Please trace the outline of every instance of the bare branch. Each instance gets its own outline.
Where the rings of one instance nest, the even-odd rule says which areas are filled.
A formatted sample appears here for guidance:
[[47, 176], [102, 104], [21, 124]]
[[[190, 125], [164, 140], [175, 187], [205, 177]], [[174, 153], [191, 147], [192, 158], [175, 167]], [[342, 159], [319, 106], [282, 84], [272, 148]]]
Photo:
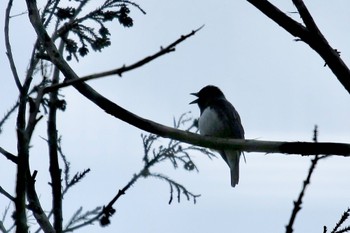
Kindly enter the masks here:
[[310, 182], [311, 177], [316, 167], [317, 162], [322, 158], [317, 155], [316, 155], [314, 159], [311, 162], [311, 164], [309, 169], [308, 174], [305, 180], [304, 180], [302, 189], [297, 200], [298, 201], [294, 201], [294, 207], [288, 224], [286, 227], [286, 233], [292, 233], [293, 231], [293, 225], [295, 221], [296, 217], [298, 213], [301, 209], [302, 201], [305, 194], [306, 189]]
[[[298, 213], [301, 209], [302, 202], [306, 191], [307, 186], [310, 184], [311, 177], [315, 169], [317, 164], [320, 159], [326, 158], [326, 156], [322, 156], [316, 155], [314, 159], [312, 161], [311, 159], [311, 164], [306, 179], [304, 180], [302, 189], [300, 193], [297, 201], [294, 201], [294, 207], [288, 224], [286, 227], [286, 233], [292, 233], [293, 231], [293, 227], [296, 217]], [[313, 140], [317, 145], [318, 141], [318, 127], [316, 124], [313, 131]]]
[[15, 105], [11, 107], [11, 109], [7, 111], [7, 112], [4, 116], [0, 121], [0, 134], [2, 131], [2, 127], [6, 121], [6, 119], [7, 121], [13, 112], [14, 114], [15, 109], [17, 109], [18, 105], [19, 105], [17, 101]]
[[[58, 138], [57, 131], [56, 118], [59, 100], [57, 90], [50, 93], [49, 105], [49, 109], [47, 127], [49, 154], [50, 167], [49, 169], [51, 178], [52, 200], [52, 206], [54, 218], [54, 227], [55, 231], [59, 233], [62, 232], [62, 223], [63, 219], [62, 212], [62, 198], [63, 200], [61, 177], [61, 170], [59, 165], [58, 156]], [[52, 83], [55, 84], [59, 82], [59, 69], [55, 66], [53, 74]], [[60, 53], [62, 53], [64, 48], [64, 44], [62, 40], [59, 46]]]
[[[82, 213], [83, 208], [81, 206], [74, 214], [68, 222], [63, 232], [67, 232], [76, 230], [85, 226], [90, 225], [95, 221], [98, 220], [98, 217], [101, 211], [102, 207], [96, 207], [95, 209]], [[83, 223], [78, 224], [76, 223], [81, 222]]]
[[63, 83], [56, 84], [45, 88], [44, 92], [51, 92], [60, 88], [66, 87], [80, 82], [84, 82], [90, 80], [104, 77], [114, 75], [122, 76], [123, 73], [133, 70], [142, 66], [161, 56], [174, 51], [176, 46], [188, 38], [192, 36], [201, 29], [202, 29], [204, 25], [197, 29], [185, 35], [183, 35], [178, 39], [169, 45], [165, 47], [166, 48], [161, 47], [160, 51], [159, 51], [152, 55], [146, 57], [133, 64], [126, 66], [125, 65], [119, 68], [108, 71], [103, 72], [89, 75], [88, 76], [84, 76], [78, 79], [70, 80], [66, 79]]
[[0, 148], [0, 153], [4, 155], [8, 160], [12, 161], [12, 162], [17, 164], [18, 161], [17, 156], [16, 156], [2, 148], [1, 146]]
[[[160, 124], [138, 116], [132, 113], [112, 102], [97, 92], [88, 85], [84, 83], [77, 83], [72, 85], [83, 95], [109, 114], [123, 121], [143, 130], [166, 138], [170, 138], [199, 146], [215, 149], [234, 149], [242, 151], [251, 152], [276, 153], [295, 154], [307, 155], [328, 154], [347, 156], [350, 154], [350, 144], [334, 143], [320, 143], [294, 142], [268, 141], [249, 140], [225, 139], [203, 136], [169, 127]], [[60, 70], [68, 80], [80, 79], [73, 70], [61, 56], [50, 38], [43, 27], [39, 17], [37, 8], [33, 1], [27, 0], [27, 3], [31, 22], [39, 38], [46, 50], [51, 60]]]
[[[345, 221], [349, 218], [350, 214], [350, 208], [348, 208], [343, 214], [339, 220], [336, 224], [336, 225], [332, 231], [330, 232], [333, 233], [338, 233], [341, 231], [338, 231], [338, 230]], [[348, 231], [350, 228], [350, 227], [348, 227]]]
[[13, 76], [18, 89], [20, 92], [22, 89], [22, 85], [19, 79], [19, 78], [14, 60], [13, 58], [11, 46], [9, 36], [9, 28], [10, 14], [12, 6], [13, 0], [9, 0], [6, 10], [5, 17], [5, 25], [4, 29], [5, 39], [6, 52], [10, 65]]
[[37, 172], [35, 170], [32, 176], [28, 168], [27, 175], [27, 191], [28, 189], [27, 195], [28, 203], [29, 201], [28, 207], [33, 213], [34, 216], [41, 228], [45, 233], [54, 233], [56, 232], [52, 226], [47, 216], [43, 210], [41, 206], [40, 202], [35, 189], [35, 180]]
[[299, 38], [307, 44], [321, 56], [332, 71], [339, 81], [350, 94], [350, 70], [344, 62], [340, 57], [336, 49], [332, 48], [324, 37], [318, 29], [310, 14], [301, 0], [293, 0], [306, 26], [305, 27], [288, 16], [268, 1], [266, 0], [246, 0], [253, 5], [268, 17], [282, 27], [287, 31], [294, 36]]
[[9, 199], [13, 202], [15, 202], [15, 198], [11, 195], [5, 190], [0, 186], [0, 193], [7, 197]]
[[32, 78], [26, 79], [22, 88], [20, 92], [19, 103], [17, 118], [16, 127], [17, 125], [17, 139], [18, 161], [17, 165], [16, 186], [16, 196], [15, 203], [16, 213], [14, 217], [15, 221], [16, 229], [16, 233], [24, 233], [28, 232], [28, 228], [27, 221], [25, 199], [26, 201], [27, 181], [27, 173], [29, 169], [29, 139], [26, 129], [25, 131], [26, 123], [26, 116], [27, 94]]
[[156, 178], [166, 181], [170, 186], [170, 198], [168, 204], [171, 204], [173, 200], [174, 192], [174, 188], [175, 188], [177, 195], [176, 194], [177, 200], [179, 203], [181, 200], [181, 194], [185, 195], [188, 201], [192, 198], [195, 205], [196, 203], [197, 198], [201, 196], [200, 194], [194, 194], [186, 189], [184, 186], [166, 176], [162, 174], [154, 173], [153, 173], [149, 176]]

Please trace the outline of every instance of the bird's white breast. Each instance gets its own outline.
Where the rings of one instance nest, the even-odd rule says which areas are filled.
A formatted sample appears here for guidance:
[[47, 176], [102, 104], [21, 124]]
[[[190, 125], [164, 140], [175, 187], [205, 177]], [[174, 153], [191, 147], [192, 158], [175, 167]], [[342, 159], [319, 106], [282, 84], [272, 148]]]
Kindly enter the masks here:
[[208, 107], [203, 111], [203, 112], [200, 117], [198, 122], [199, 126], [200, 133], [201, 135], [214, 136], [220, 136], [221, 132], [225, 129], [223, 124], [217, 113], [212, 108]]

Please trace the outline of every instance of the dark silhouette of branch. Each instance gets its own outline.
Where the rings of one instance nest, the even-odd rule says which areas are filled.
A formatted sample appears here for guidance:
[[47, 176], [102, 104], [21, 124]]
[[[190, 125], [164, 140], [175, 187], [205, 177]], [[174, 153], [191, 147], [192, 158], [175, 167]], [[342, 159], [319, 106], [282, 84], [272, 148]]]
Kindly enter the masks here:
[[[19, 94], [19, 101], [16, 125], [17, 129], [17, 149], [18, 153], [17, 162], [16, 189], [15, 209], [16, 209], [14, 217], [15, 220], [16, 230], [17, 233], [23, 233], [28, 232], [28, 228], [26, 212], [26, 207], [25, 203], [28, 186], [27, 187], [28, 179], [30, 179], [29, 160], [29, 155], [30, 141], [35, 127], [38, 122], [42, 117], [37, 118], [41, 101], [43, 97], [43, 92], [39, 89], [35, 100], [28, 98], [28, 94], [31, 82], [32, 82], [32, 77], [27, 75], [25, 79], [21, 90]], [[29, 115], [28, 120], [26, 123], [27, 104], [29, 100]], [[34, 68], [30, 67], [28, 72], [34, 71]]]
[[12, 162], [17, 164], [18, 161], [17, 156], [16, 156], [2, 148], [1, 146], [0, 148], [0, 153], [4, 155], [8, 160], [12, 161]]
[[302, 0], [292, 0], [297, 10], [305, 25], [308, 30], [314, 33], [319, 34], [318, 36], [323, 36], [320, 31], [316, 24], [307, 8]]
[[[54, 220], [54, 228], [57, 233], [62, 233], [62, 223], [63, 219], [62, 212], [62, 201], [63, 197], [62, 193], [61, 174], [61, 170], [59, 165], [58, 156], [58, 138], [57, 131], [58, 131], [56, 123], [57, 121], [56, 117], [59, 106], [58, 92], [57, 90], [50, 93], [49, 103], [48, 122], [47, 130], [49, 151], [49, 157], [50, 165], [49, 169], [51, 178], [52, 200], [52, 204]], [[52, 84], [55, 84], [59, 82], [59, 70], [55, 66], [52, 79]], [[64, 48], [62, 40], [59, 46], [59, 52], [62, 53]]]
[[[294, 207], [288, 224], [286, 227], [286, 233], [292, 233], [293, 231], [293, 227], [296, 217], [298, 213], [301, 209], [303, 198], [305, 194], [307, 186], [311, 184], [310, 183], [311, 177], [314, 171], [319, 160], [328, 157], [326, 156], [321, 156], [317, 155], [311, 160], [311, 164], [306, 178], [303, 183], [303, 186], [301, 191], [299, 194], [297, 201], [294, 201]], [[318, 128], [316, 124], [313, 133], [313, 140], [316, 145], [318, 142]]]
[[[81, 219], [80, 216], [81, 209], [78, 210], [71, 220], [64, 232], [73, 231], [99, 220], [101, 225], [104, 226], [110, 224], [110, 218], [115, 212], [113, 206], [126, 192], [131, 187], [141, 178], [154, 177], [162, 180], [166, 182], [170, 185], [170, 197], [169, 204], [172, 202], [175, 189], [176, 190], [177, 196], [177, 200], [180, 201], [180, 196], [184, 194], [187, 200], [193, 199], [194, 203], [196, 203], [196, 198], [200, 196], [188, 191], [184, 186], [162, 174], [150, 172], [150, 168], [161, 162], [170, 161], [176, 169], [178, 163], [183, 163], [183, 168], [188, 171], [196, 170], [196, 167], [186, 151], [198, 150], [201, 149], [193, 146], [185, 146], [173, 140], [170, 140], [167, 146], [161, 146], [157, 149], [153, 148], [153, 144], [160, 136], [149, 134], [151, 135], [142, 135], [144, 151], [144, 158], [143, 156], [144, 165], [142, 169], [136, 174], [130, 180], [123, 188], [119, 190], [110, 202], [102, 208], [102, 210], [95, 214], [95, 216], [87, 220], [85, 218], [83, 223], [77, 224], [75, 220]], [[186, 114], [182, 114], [178, 121], [174, 123], [174, 127], [179, 127], [188, 122], [190, 118], [185, 118]], [[213, 155], [210, 151], [199, 150], [210, 157]], [[192, 125], [186, 130], [190, 130], [194, 127]]]
[[139, 174], [134, 176], [128, 183], [128, 184], [118, 191], [114, 198], [105, 206], [100, 210], [102, 208], [98, 207], [95, 211], [94, 210], [95, 216], [87, 220], [84, 219], [85, 221], [79, 224], [76, 224], [76, 221], [72, 220], [63, 231], [64, 232], [71, 232], [81, 228], [85, 226], [90, 225], [95, 222], [99, 220], [100, 220], [101, 225], [104, 226], [108, 225], [110, 222], [109, 218], [115, 213], [115, 209], [113, 207], [114, 203], [124, 194], [141, 176], [140, 172]]
[[188, 201], [192, 198], [193, 199], [193, 203], [196, 204], [196, 202], [197, 198], [201, 196], [200, 194], [193, 194], [193, 193], [188, 191], [184, 186], [174, 181], [168, 177], [162, 174], [153, 173], [155, 174], [150, 174], [150, 176], [155, 178], [160, 179], [165, 181], [169, 184], [170, 188], [170, 196], [168, 204], [171, 204], [173, 200], [174, 193], [174, 189], [175, 189], [177, 194], [176, 197], [178, 202], [182, 201], [181, 200], [181, 194], [185, 195]]
[[5, 190], [0, 186], [0, 193], [6, 197], [13, 202], [15, 202], [15, 197], [14, 197]]
[[0, 219], [0, 230], [2, 233], [6, 233], [7, 231], [4, 226], [2, 221]]
[[29, 167], [29, 140], [30, 138], [26, 129], [26, 116], [27, 94], [32, 78], [26, 79], [22, 88], [20, 92], [19, 99], [19, 104], [16, 124], [17, 128], [18, 161], [17, 165], [16, 186], [16, 190], [15, 207], [16, 211], [14, 216], [16, 228], [16, 233], [24, 233], [28, 232], [27, 218], [26, 213], [26, 206], [25, 204], [26, 200], [27, 174]]
[[178, 39], [172, 43], [165, 47], [161, 47], [160, 51], [159, 51], [152, 55], [146, 57], [130, 65], [126, 66], [125, 65], [119, 68], [99, 73], [89, 75], [81, 77], [82, 78], [72, 80], [66, 79], [63, 83], [55, 84], [45, 88], [44, 92], [50, 92], [64, 87], [71, 86], [74, 84], [91, 80], [108, 76], [115, 75], [122, 76], [123, 73], [133, 70], [142, 66], [161, 56], [171, 52], [174, 52], [176, 46], [188, 38], [192, 36], [197, 32], [204, 27], [204, 25], [199, 28], [195, 30], [194, 30], [188, 34], [182, 36]]
[[246, 0], [250, 3], [292, 35], [299, 38], [307, 44], [321, 56], [334, 74], [346, 90], [350, 93], [350, 71], [349, 69], [342, 59], [341, 59], [337, 50], [331, 47], [325, 38], [319, 30], [307, 9], [302, 0], [293, 0], [293, 2], [297, 8], [298, 11], [305, 24], [305, 26], [297, 22], [288, 16], [268, 1], [266, 0]]
[[5, 220], [9, 212], [11, 204], [9, 204], [5, 209], [3, 213], [2, 219], [0, 221], [0, 232], [4, 233], [8, 233], [12, 231], [11, 230], [14, 228], [14, 224], [10, 227], [7, 229], [5, 227], [3, 223]]
[[[216, 149], [234, 149], [242, 151], [251, 152], [276, 153], [295, 154], [307, 155], [328, 154], [347, 156], [350, 154], [350, 144], [334, 143], [323, 143], [293, 142], [264, 141], [252, 140], [224, 139], [211, 137], [207, 137], [165, 126], [147, 119], [138, 116], [128, 111], [107, 99], [85, 83], [77, 83], [72, 85], [84, 96], [109, 114], [123, 121], [143, 130], [166, 138], [170, 138], [195, 145]], [[30, 20], [38, 36], [51, 60], [60, 70], [64, 75], [67, 80], [75, 80], [79, 78], [73, 70], [61, 56], [46, 31], [42, 24], [38, 14], [38, 10], [34, 2], [27, 0]]]
[[[350, 208], [348, 208], [342, 215], [338, 222], [337, 222], [335, 226], [331, 232], [332, 233], [339, 233], [350, 232], [350, 226], [347, 226], [341, 229], [339, 229], [344, 223], [348, 218], [349, 220], [350, 212]], [[327, 228], [328, 227], [324, 226], [324, 233], [327, 233]]]
[[296, 217], [298, 213], [301, 209], [302, 201], [305, 194], [306, 189], [309, 184], [310, 184], [310, 180], [314, 170], [315, 170], [317, 162], [318, 162], [320, 158], [317, 154], [314, 159], [311, 160], [311, 164], [309, 169], [308, 174], [305, 180], [304, 180], [302, 189], [300, 193], [299, 194], [297, 201], [294, 201], [294, 207], [288, 224], [286, 227], [286, 233], [292, 233], [293, 231], [293, 225], [295, 221]]
[[6, 121], [6, 119], [7, 121], [13, 112], [14, 114], [14, 112], [17, 108], [19, 104], [17, 101], [14, 105], [15, 106], [12, 106], [10, 110], [7, 111], [7, 112], [4, 116], [0, 121], [0, 134], [2, 131], [2, 127]]
[[[7, 41], [6, 44], [7, 53], [10, 63], [11, 68], [19, 93], [18, 109], [16, 125], [17, 129], [17, 165], [16, 186], [15, 209], [15, 213], [13, 217], [15, 221], [16, 232], [21, 233], [28, 232], [28, 228], [26, 212], [26, 200], [28, 176], [29, 168], [29, 145], [32, 134], [35, 127], [40, 118], [36, 118], [38, 113], [39, 105], [35, 105], [35, 100], [33, 103], [36, 108], [30, 108], [30, 112], [28, 124], [26, 124], [26, 108], [28, 97], [28, 92], [32, 79], [32, 75], [38, 60], [37, 59], [31, 59], [29, 69], [22, 85], [20, 82], [15, 66], [11, 51], [11, 47], [9, 41]], [[7, 34], [5, 40], [9, 40], [8, 32], [9, 30], [10, 10], [13, 2], [10, 0], [7, 7], [6, 13], [5, 34]], [[42, 95], [39, 91], [37, 100], [40, 103]], [[38, 43], [37, 42], [33, 51], [37, 48]]]
[[10, 14], [12, 6], [13, 0], [9, 0], [8, 3], [6, 10], [5, 17], [5, 26], [4, 28], [5, 38], [6, 54], [8, 58], [10, 65], [11, 70], [16, 84], [19, 91], [21, 91], [22, 87], [22, 85], [19, 78], [15, 63], [13, 58], [11, 46], [9, 36], [9, 28]]
[[[63, 181], [64, 179], [65, 186], [62, 190], [61, 197], [62, 195], [62, 199], [64, 199], [65, 194], [74, 186], [85, 178], [87, 174], [92, 170], [88, 169], [83, 170], [85, 171], [75, 173], [73, 177], [71, 179], [70, 176], [70, 164], [67, 159], [65, 155], [63, 153], [61, 145], [61, 137], [59, 137], [57, 143], [57, 148], [60, 155], [63, 161], [64, 165], [64, 176]], [[93, 210], [85, 212], [87, 213], [82, 214], [82, 209], [80, 209], [75, 213], [62, 232], [70, 231], [71, 228], [73, 224], [76, 224], [76, 221], [82, 221], [87, 219], [91, 216], [96, 217], [96, 215], [100, 213], [99, 209], [102, 209], [102, 207], [98, 207]], [[52, 208], [47, 215], [47, 217], [49, 220], [54, 213], [54, 208]], [[34, 231], [37, 233], [41, 231], [41, 227]], [[99, 219], [95, 219], [94, 221], [95, 221]], [[82, 227], [86, 225], [81, 226]], [[76, 229], [78, 228], [73, 228]]]
[[[190, 156], [188, 151], [198, 150], [198, 148], [192, 146], [184, 145], [177, 141], [171, 139], [166, 146], [160, 145], [157, 149], [153, 148], [154, 143], [159, 139], [159, 136], [151, 134], [149, 135], [141, 135], [143, 143], [144, 151], [143, 161], [145, 166], [136, 174], [133, 177], [124, 188], [119, 190], [115, 197], [109, 202], [107, 206], [104, 206], [101, 215], [100, 222], [103, 227], [110, 223], [110, 217], [115, 213], [114, 204], [139, 178], [144, 177], [144, 178], [151, 177], [162, 180], [168, 183], [170, 187], [170, 195], [169, 204], [173, 203], [172, 202], [175, 188], [178, 202], [180, 203], [181, 195], [184, 195], [188, 200], [193, 199], [194, 203], [196, 203], [196, 199], [200, 196], [188, 191], [187, 188], [163, 174], [151, 172], [150, 170], [153, 166], [165, 161], [170, 161], [175, 170], [179, 164], [183, 164], [183, 168], [188, 171], [198, 170]], [[190, 120], [190, 118], [186, 118], [186, 113], [181, 115], [178, 121], [174, 121], [174, 127], [178, 128]], [[212, 153], [208, 151], [201, 151], [210, 157]], [[192, 130], [193, 125], [186, 129], [186, 131]]]
[[[74, 214], [68, 222], [63, 232], [70, 232], [76, 230], [85, 226], [93, 224], [93, 222], [98, 220], [97, 216], [100, 214], [102, 207], [97, 207], [84, 213], [83, 212], [82, 213], [83, 209], [81, 206]], [[83, 222], [82, 224], [76, 225], [77, 222]], [[92, 218], [90, 217], [93, 216]]]
[[40, 202], [35, 189], [35, 180], [37, 172], [38, 171], [34, 171], [33, 175], [31, 175], [29, 169], [27, 171], [27, 190], [28, 208], [32, 211], [35, 218], [38, 223], [43, 231], [46, 233], [56, 233], [56, 232], [52, 226], [47, 216], [43, 210], [41, 206]]

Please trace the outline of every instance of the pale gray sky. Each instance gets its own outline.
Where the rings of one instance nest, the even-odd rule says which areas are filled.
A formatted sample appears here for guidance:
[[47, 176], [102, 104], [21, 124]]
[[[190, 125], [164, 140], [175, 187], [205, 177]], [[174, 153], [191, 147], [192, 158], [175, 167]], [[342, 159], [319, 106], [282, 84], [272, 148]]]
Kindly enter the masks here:
[[[119, 77], [112, 77], [91, 81], [90, 85], [107, 97], [136, 114], [167, 125], [172, 125], [172, 119], [190, 110], [193, 117], [200, 115], [197, 107], [187, 104], [194, 99], [189, 93], [197, 91], [207, 84], [213, 84], [220, 87], [239, 112], [246, 132], [246, 138], [266, 140], [311, 141], [313, 128], [316, 123], [320, 130], [319, 141], [349, 142], [350, 120], [349, 95], [315, 52], [302, 42], [295, 42], [291, 36], [246, 1], [159, 1], [138, 2], [147, 13], [147, 16], [132, 8], [134, 27], [126, 29], [116, 24], [112, 26], [112, 46], [100, 53], [94, 54], [71, 64], [80, 76], [115, 68], [132, 63], [150, 54], [204, 24], [204, 28], [197, 34], [178, 46], [175, 52], [162, 57], [143, 67]], [[169, 165], [158, 166], [155, 171], [163, 172], [179, 181], [195, 193], [202, 194], [196, 205], [183, 199], [181, 203], [168, 204], [169, 192], [167, 184], [158, 180], [140, 180], [115, 205], [117, 212], [112, 218], [112, 223], [109, 227], [101, 229], [98, 225], [85, 228], [82, 232], [221, 232], [283, 232], [309, 166], [309, 157], [246, 153], [247, 164], [241, 161], [241, 176], [239, 185], [234, 190], [230, 187], [228, 166], [220, 159], [210, 160], [200, 154], [194, 154], [200, 173], [187, 173], [179, 170], [173, 171]], [[59, 114], [59, 125], [65, 153], [70, 159], [73, 171], [91, 168], [92, 172], [64, 198], [65, 221], [79, 206], [84, 206], [85, 210], [107, 203], [129, 180], [140, 168], [143, 150], [140, 135], [142, 131], [107, 115], [72, 88], [66, 88], [62, 92], [68, 103], [66, 112]], [[342, 213], [350, 204], [349, 159], [334, 157], [320, 162], [307, 192], [303, 208], [297, 218], [295, 232], [321, 232], [324, 224], [332, 228]], [[332, 46], [340, 51], [345, 63], [350, 64], [349, 0], [305, 2], [320, 28]], [[46, 144], [39, 136], [46, 137], [45, 126], [46, 120], [42, 120], [33, 137], [32, 146], [32, 169], [38, 169], [37, 188], [45, 206], [50, 207], [50, 195]], [[21, 77], [25, 72], [34, 39], [34, 34], [25, 14], [12, 20], [11, 35], [14, 55]], [[2, 80], [0, 95], [0, 113], [4, 114], [16, 100], [18, 94], [6, 60], [3, 35], [0, 39]], [[14, 165], [0, 155], [0, 185], [10, 192], [14, 191]], [[15, 154], [15, 114], [8, 123], [0, 137], [0, 145]], [[278, 3], [284, 12], [296, 11], [291, 3]], [[16, 2], [13, 14], [25, 11], [24, 2]], [[0, 196], [0, 211], [9, 203], [5, 197]], [[1, 11], [5, 9], [5, 1], [1, 1]], [[298, 15], [290, 13], [292, 17], [298, 20]], [[1, 16], [1, 29], [5, 22]]]

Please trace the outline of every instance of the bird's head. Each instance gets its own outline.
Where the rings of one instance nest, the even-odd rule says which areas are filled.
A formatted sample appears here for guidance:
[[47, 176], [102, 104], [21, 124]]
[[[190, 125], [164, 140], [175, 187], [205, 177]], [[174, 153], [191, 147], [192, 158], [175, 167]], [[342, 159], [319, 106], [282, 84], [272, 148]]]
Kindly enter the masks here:
[[225, 98], [224, 94], [223, 93], [218, 87], [210, 85], [208, 85], [200, 90], [199, 92], [195, 93], [191, 93], [191, 95], [198, 97], [197, 99], [189, 103], [192, 104], [198, 104], [199, 108], [200, 108], [201, 112], [208, 106], [210, 105], [212, 101], [218, 99]]

